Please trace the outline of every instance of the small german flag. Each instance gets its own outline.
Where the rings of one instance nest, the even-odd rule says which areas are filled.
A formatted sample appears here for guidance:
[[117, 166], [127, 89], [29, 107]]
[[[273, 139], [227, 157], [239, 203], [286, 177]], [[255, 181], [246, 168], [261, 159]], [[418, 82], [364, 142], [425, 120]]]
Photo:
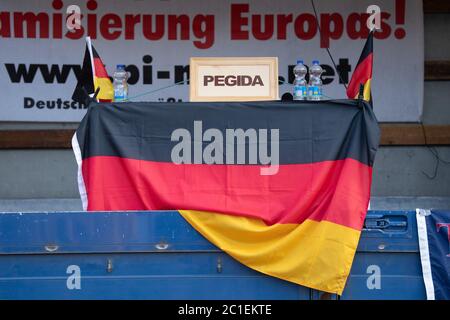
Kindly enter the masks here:
[[363, 99], [369, 102], [373, 101], [372, 100], [371, 93], [371, 84], [373, 64], [373, 31], [371, 31], [366, 42], [363, 50], [357, 65], [351, 79], [347, 90], [347, 94], [348, 98], [353, 99], [357, 99], [359, 95], [360, 88], [361, 84], [364, 88], [363, 95]]
[[83, 104], [86, 100], [86, 93], [91, 97], [99, 90], [97, 94], [96, 99], [101, 102], [109, 102], [113, 101], [114, 95], [114, 91], [112, 83], [108, 75], [104, 65], [98, 53], [92, 45], [91, 42], [90, 37], [86, 37], [86, 48], [81, 73], [79, 77], [77, 86], [72, 96], [73, 100]]

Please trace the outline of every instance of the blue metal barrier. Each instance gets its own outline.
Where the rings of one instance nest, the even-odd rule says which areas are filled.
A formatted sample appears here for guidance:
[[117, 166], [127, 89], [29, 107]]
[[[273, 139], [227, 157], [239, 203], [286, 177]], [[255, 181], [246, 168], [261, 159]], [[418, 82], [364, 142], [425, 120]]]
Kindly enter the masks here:
[[[207, 241], [198, 233], [175, 211], [153, 211], [149, 212], [111, 212], [88, 214], [84, 212], [28, 213], [0, 213], [0, 299], [336, 299], [336, 296], [303, 287], [256, 272], [237, 262]], [[425, 292], [421, 272], [415, 216], [414, 211], [369, 211], [346, 289], [340, 299], [425, 299]]]

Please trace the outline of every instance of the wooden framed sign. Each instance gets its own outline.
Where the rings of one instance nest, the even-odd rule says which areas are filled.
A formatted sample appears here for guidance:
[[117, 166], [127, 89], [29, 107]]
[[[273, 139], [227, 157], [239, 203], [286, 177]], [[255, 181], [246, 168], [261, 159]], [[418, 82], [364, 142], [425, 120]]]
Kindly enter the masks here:
[[275, 100], [279, 100], [278, 79], [278, 59], [275, 57], [211, 57], [206, 58], [194, 57], [190, 59], [190, 101], [252, 101]]

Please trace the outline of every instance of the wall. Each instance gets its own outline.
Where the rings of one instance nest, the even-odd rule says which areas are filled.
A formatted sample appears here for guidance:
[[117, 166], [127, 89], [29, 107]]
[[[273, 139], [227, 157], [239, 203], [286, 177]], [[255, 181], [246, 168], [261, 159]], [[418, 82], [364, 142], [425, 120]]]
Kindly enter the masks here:
[[[0, 200], [0, 210], [24, 209], [33, 210], [33, 202], [24, 202], [4, 199], [54, 199], [78, 198], [76, 175], [76, 164], [71, 150], [0, 150]], [[450, 164], [440, 161], [436, 177], [431, 179], [424, 174], [433, 175], [436, 163], [436, 158], [432, 153], [433, 149], [422, 146], [413, 147], [381, 147], [374, 166], [373, 195], [377, 202], [381, 206], [392, 202], [379, 200], [385, 197], [436, 197], [436, 203], [427, 198], [427, 205], [433, 206], [433, 203], [450, 206]], [[443, 41], [450, 33], [450, 14], [425, 14], [425, 54], [426, 60], [450, 60], [450, 41]], [[450, 81], [443, 82], [425, 82], [425, 96], [423, 122], [427, 124], [450, 124]], [[15, 129], [37, 129], [76, 128], [76, 124], [43, 123], [39, 124], [15, 123], [0, 123], [0, 130]], [[42, 210], [42, 206], [49, 209], [64, 207], [65, 202], [69, 208], [78, 209], [80, 203], [76, 200], [71, 200], [67, 202], [43, 200], [35, 203], [36, 209]], [[450, 146], [443, 146], [436, 149], [442, 159], [450, 161]]]

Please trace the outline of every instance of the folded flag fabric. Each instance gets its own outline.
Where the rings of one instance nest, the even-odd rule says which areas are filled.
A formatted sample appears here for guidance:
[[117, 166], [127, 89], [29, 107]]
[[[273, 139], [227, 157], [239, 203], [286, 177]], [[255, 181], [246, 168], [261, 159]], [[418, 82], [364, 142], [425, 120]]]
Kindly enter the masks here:
[[450, 211], [434, 210], [417, 209], [416, 219], [417, 217], [419, 245], [422, 269], [427, 298], [429, 300], [450, 300]]
[[348, 98], [353, 99], [357, 99], [359, 95], [360, 87], [362, 84], [364, 88], [363, 95], [365, 101], [371, 101], [372, 98], [371, 93], [371, 86], [373, 63], [373, 31], [371, 31], [366, 42], [359, 60], [355, 69], [353, 73], [349, 84], [347, 90], [347, 94]]
[[298, 105], [279, 102], [229, 103], [153, 103], [91, 104], [72, 141], [79, 168], [79, 187], [84, 207], [87, 211], [121, 210], [177, 210], [198, 231], [214, 244], [247, 266], [263, 273], [316, 289], [341, 294], [351, 267], [369, 202], [373, 163], [379, 140], [379, 127], [371, 108], [365, 101], [340, 100]]
[[93, 46], [89, 37], [86, 37], [86, 46], [81, 73], [79, 76], [77, 85], [71, 99], [80, 103], [85, 103], [86, 99], [86, 94], [92, 97], [98, 89], [97, 100], [101, 102], [109, 102], [113, 101], [114, 95], [114, 91], [112, 83], [108, 75], [105, 67], [97, 51]]

